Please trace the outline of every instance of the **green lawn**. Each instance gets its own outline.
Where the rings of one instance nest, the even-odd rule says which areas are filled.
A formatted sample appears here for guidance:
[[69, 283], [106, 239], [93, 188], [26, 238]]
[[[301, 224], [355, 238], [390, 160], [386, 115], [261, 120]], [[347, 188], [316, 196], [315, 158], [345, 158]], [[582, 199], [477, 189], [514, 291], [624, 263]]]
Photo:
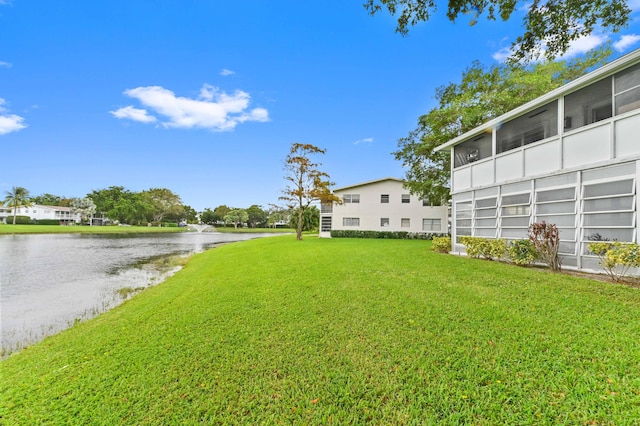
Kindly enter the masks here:
[[231, 227], [215, 227], [215, 231], [223, 233], [293, 233], [297, 232], [293, 229], [287, 228], [237, 228]]
[[71, 226], [49, 225], [22, 225], [0, 224], [0, 235], [5, 234], [30, 234], [53, 233], [78, 233], [99, 234], [116, 233], [146, 233], [169, 232], [183, 232], [186, 228], [172, 227], [158, 227], [136, 226]]
[[148, 289], [116, 309], [13, 355], [0, 363], [0, 424], [133, 424], [140, 425], [197, 424], [569, 424], [640, 424], [640, 292], [634, 288], [492, 262], [433, 253], [426, 241], [327, 239], [307, 238], [299, 243], [292, 235], [226, 245], [194, 256], [182, 270], [164, 283]]
[[[197, 232], [183, 227], [159, 227], [137, 226], [71, 226], [49, 225], [22, 225], [0, 224], [0, 235], [5, 234], [29, 234], [52, 233], [92, 233], [96, 234], [117, 233], [146, 233], [169, 232]], [[283, 228], [246, 228], [220, 227], [214, 229], [218, 232], [227, 233], [294, 233], [295, 230]]]

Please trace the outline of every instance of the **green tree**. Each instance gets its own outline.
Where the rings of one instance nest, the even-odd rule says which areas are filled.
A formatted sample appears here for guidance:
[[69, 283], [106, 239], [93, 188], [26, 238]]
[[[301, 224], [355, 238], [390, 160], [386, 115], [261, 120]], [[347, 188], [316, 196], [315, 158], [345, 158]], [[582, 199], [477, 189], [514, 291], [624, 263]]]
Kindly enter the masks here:
[[263, 210], [261, 206], [257, 205], [253, 205], [246, 209], [248, 216], [248, 224], [250, 228], [255, 228], [259, 225], [264, 225], [267, 221], [267, 213]]
[[72, 213], [76, 213], [80, 214], [82, 224], [88, 222], [88, 218], [96, 212], [96, 206], [91, 198], [86, 197], [84, 198], [76, 198], [72, 199], [71, 205], [71, 209]]
[[96, 206], [97, 211], [104, 213], [108, 217], [114, 220], [116, 220], [114, 213], [117, 203], [122, 200], [131, 197], [132, 193], [121, 186], [112, 186], [108, 188], [99, 190], [93, 190], [87, 197], [91, 198]]
[[212, 223], [214, 224], [217, 222], [225, 222], [224, 218], [232, 209], [229, 207], [225, 205], [220, 205], [213, 210], [212, 219]]
[[214, 215], [214, 211], [209, 208], [205, 208], [201, 213], [200, 211], [200, 221], [203, 223], [211, 225], [215, 224], [216, 220], [216, 216]]
[[183, 205], [183, 210], [182, 219], [186, 220], [187, 223], [191, 223], [191, 224], [199, 222], [198, 221], [198, 215], [197, 211], [190, 206], [186, 205]]
[[446, 3], [433, 0], [365, 0], [364, 8], [373, 16], [384, 8], [392, 15], [398, 16], [396, 30], [399, 34], [408, 35], [409, 27], [424, 21], [428, 21], [439, 6], [447, 8], [447, 18], [453, 22], [461, 18], [469, 19], [469, 25], [474, 25], [481, 16], [485, 16], [489, 20], [509, 20], [516, 10], [526, 10], [523, 22], [524, 33], [517, 38], [512, 45], [512, 61], [535, 59], [543, 55], [549, 60], [560, 56], [568, 50], [571, 42], [590, 34], [597, 28], [616, 33], [628, 25], [631, 11], [626, 0], [609, 0], [605, 1], [591, 0], [518, 0], [450, 0]]
[[121, 186], [112, 186], [106, 189], [96, 190], [86, 196], [96, 204], [96, 210], [103, 213], [110, 219], [121, 223], [134, 224], [143, 224], [149, 222], [152, 217], [152, 206], [147, 197], [139, 193], [132, 192]]
[[225, 223], [232, 223], [237, 230], [238, 225], [245, 223], [248, 219], [248, 212], [244, 209], [231, 209], [224, 217]]
[[179, 196], [168, 189], [164, 188], [152, 188], [141, 193], [147, 200], [152, 218], [152, 222], [160, 222], [167, 217], [176, 218], [180, 217], [184, 212], [184, 208], [181, 200]]
[[13, 223], [15, 226], [17, 213], [17, 209], [21, 207], [28, 207], [32, 206], [29, 192], [26, 188], [22, 187], [14, 187], [9, 191], [5, 191], [5, 198], [2, 202], [2, 205], [13, 209]]
[[151, 221], [152, 217], [153, 206], [149, 203], [148, 198], [139, 192], [135, 193], [131, 192], [127, 196], [120, 199], [114, 206], [113, 212], [115, 219], [121, 223], [124, 223], [134, 225], [144, 225]]
[[406, 186], [411, 193], [430, 200], [434, 204], [446, 203], [449, 197], [450, 167], [450, 153], [434, 152], [436, 147], [492, 119], [583, 75], [595, 67], [603, 65], [611, 54], [610, 48], [603, 48], [589, 52], [583, 59], [568, 61], [549, 61], [526, 66], [501, 64], [487, 68], [476, 62], [464, 72], [460, 84], [452, 83], [438, 88], [436, 92], [437, 106], [418, 119], [418, 127], [398, 141], [398, 150], [393, 153], [396, 159], [401, 161], [406, 171]]
[[285, 160], [285, 178], [288, 182], [287, 187], [282, 191], [283, 195], [279, 199], [285, 202], [290, 209], [296, 211], [298, 216], [296, 235], [298, 240], [302, 239], [303, 216], [306, 209], [315, 201], [330, 203], [334, 201], [339, 201], [339, 198], [332, 194], [330, 190], [331, 182], [328, 174], [319, 170], [321, 163], [312, 162], [310, 156], [323, 154], [327, 151], [310, 144], [303, 144], [295, 142], [291, 146], [290, 151]]
[[273, 206], [270, 210], [268, 214], [268, 218], [267, 223], [269, 227], [272, 227], [276, 228], [277, 224], [288, 223], [291, 215], [290, 212]]
[[47, 193], [32, 197], [31, 198], [31, 202], [34, 204], [52, 206], [60, 206], [61, 201], [64, 197], [59, 196]]
[[[319, 229], [320, 213], [319, 209], [315, 206], [311, 206], [305, 210], [302, 216], [302, 230], [306, 232], [312, 231], [316, 231]], [[298, 229], [298, 221], [300, 216], [295, 211], [290, 217], [290, 227], [294, 229]]]

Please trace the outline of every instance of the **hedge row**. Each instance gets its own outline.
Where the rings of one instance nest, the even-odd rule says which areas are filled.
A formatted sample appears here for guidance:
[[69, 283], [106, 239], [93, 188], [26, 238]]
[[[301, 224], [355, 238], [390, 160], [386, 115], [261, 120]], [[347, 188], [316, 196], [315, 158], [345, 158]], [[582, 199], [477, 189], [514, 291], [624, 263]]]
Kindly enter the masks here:
[[[32, 219], [28, 216], [21, 216], [19, 215], [15, 217], [15, 224], [22, 224], [20, 225], [26, 224], [30, 224]], [[8, 224], [12, 224], [14, 220], [14, 216], [12, 215], [7, 217], [6, 218], [6, 223]], [[1, 219], [0, 222], [1, 224]]]
[[[61, 221], [58, 219], [32, 219], [28, 216], [16, 216], [16, 224], [25, 225], [60, 225]], [[9, 216], [5, 219], [7, 224], [13, 224], [13, 216]]]
[[443, 236], [443, 234], [421, 232], [417, 233], [402, 231], [393, 232], [389, 231], [372, 231], [350, 230], [331, 230], [331, 238], [357, 238], [380, 239], [408, 239], [431, 240], [436, 236]]

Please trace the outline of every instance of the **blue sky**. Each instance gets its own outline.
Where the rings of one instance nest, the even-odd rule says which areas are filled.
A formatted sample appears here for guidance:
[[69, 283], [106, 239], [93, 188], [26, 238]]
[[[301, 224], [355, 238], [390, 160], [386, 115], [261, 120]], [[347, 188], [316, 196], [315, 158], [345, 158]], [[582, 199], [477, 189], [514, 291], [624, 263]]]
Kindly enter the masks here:
[[[403, 169], [391, 154], [397, 147], [397, 140], [416, 127], [417, 118], [435, 105], [435, 88], [457, 80], [474, 59], [488, 66], [504, 58], [505, 50], [521, 31], [518, 17], [507, 23], [481, 21], [473, 27], [463, 20], [452, 24], [439, 13], [433, 20], [413, 28], [408, 38], [395, 34], [395, 20], [384, 12], [370, 18], [359, 0], [327, 0], [322, 2], [246, 0], [118, 0], [110, 1], [0, 0], [0, 192], [22, 185], [34, 195], [45, 193], [80, 198], [94, 190], [119, 185], [136, 192], [158, 186], [171, 189], [197, 211], [222, 204], [238, 207], [276, 203], [284, 184], [283, 160], [292, 142], [311, 143], [328, 151], [319, 159], [338, 187], [389, 176], [404, 177]], [[618, 48], [618, 56], [640, 47], [640, 13], [634, 12], [632, 24], [622, 34], [597, 34], [575, 44], [572, 56], [609, 40]]]

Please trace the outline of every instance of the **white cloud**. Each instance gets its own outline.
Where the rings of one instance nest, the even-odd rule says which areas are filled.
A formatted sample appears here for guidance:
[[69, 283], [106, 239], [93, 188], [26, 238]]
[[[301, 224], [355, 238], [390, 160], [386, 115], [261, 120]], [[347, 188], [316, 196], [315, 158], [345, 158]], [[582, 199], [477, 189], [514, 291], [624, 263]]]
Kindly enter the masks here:
[[7, 103], [4, 99], [0, 98], [0, 135], [2, 135], [13, 132], [21, 130], [27, 127], [24, 123], [24, 118], [20, 116], [13, 114], [9, 114], [7, 108], [3, 106]]
[[355, 141], [354, 144], [367, 143], [373, 143], [374, 139], [370, 137], [369, 137], [367, 138], [366, 138], [358, 140]]
[[[571, 42], [569, 48], [559, 59], [569, 59], [583, 54], [599, 46], [608, 41], [608, 39], [605, 35], [595, 34], [592, 34], [585, 36]], [[513, 52], [513, 47], [504, 47], [492, 54], [493, 59], [499, 62], [504, 62]], [[541, 60], [544, 56], [546, 50], [543, 45], [533, 56], [537, 60]]]
[[492, 58], [497, 61], [500, 62], [505, 62], [507, 58], [511, 55], [513, 51], [511, 47], [505, 47], [492, 54]]
[[622, 52], [626, 50], [633, 45], [640, 41], [640, 35], [632, 34], [623, 35], [620, 40], [614, 43], [613, 42], [613, 46], [617, 51]]
[[236, 74], [234, 73], [236, 72], [231, 70], [224, 68], [226, 69], [222, 69], [219, 74], [223, 76], [228, 76]]
[[139, 109], [132, 106], [128, 106], [119, 109], [115, 111], [109, 111], [113, 116], [120, 119], [128, 119], [144, 123], [149, 123], [157, 121], [156, 117], [149, 115], [147, 111], [143, 109]]
[[[213, 86], [205, 84], [201, 89], [197, 99], [176, 96], [172, 91], [159, 86], [140, 87], [126, 90], [124, 94], [140, 101], [146, 107], [167, 119], [161, 124], [168, 128], [204, 128], [216, 131], [226, 131], [234, 129], [237, 124], [249, 121], [265, 122], [269, 120], [268, 110], [261, 108], [248, 109], [251, 95], [239, 89], [230, 95]], [[139, 114], [143, 113], [142, 117], [146, 117], [147, 110], [127, 107]], [[132, 118], [127, 116], [122, 118]]]
[[12, 64], [8, 62], [0, 61], [0, 68], [11, 68], [12, 66]]
[[202, 88], [200, 89], [199, 98], [206, 101], [212, 101], [214, 98], [218, 90], [217, 88], [208, 84], [204, 84]]
[[591, 34], [571, 42], [569, 48], [561, 58], [564, 59], [572, 58], [583, 54], [607, 42], [608, 38], [605, 35]]
[[24, 123], [23, 125], [24, 118], [14, 114], [8, 115], [0, 115], [0, 135], [2, 135], [16, 131], [22, 130], [27, 127]]

